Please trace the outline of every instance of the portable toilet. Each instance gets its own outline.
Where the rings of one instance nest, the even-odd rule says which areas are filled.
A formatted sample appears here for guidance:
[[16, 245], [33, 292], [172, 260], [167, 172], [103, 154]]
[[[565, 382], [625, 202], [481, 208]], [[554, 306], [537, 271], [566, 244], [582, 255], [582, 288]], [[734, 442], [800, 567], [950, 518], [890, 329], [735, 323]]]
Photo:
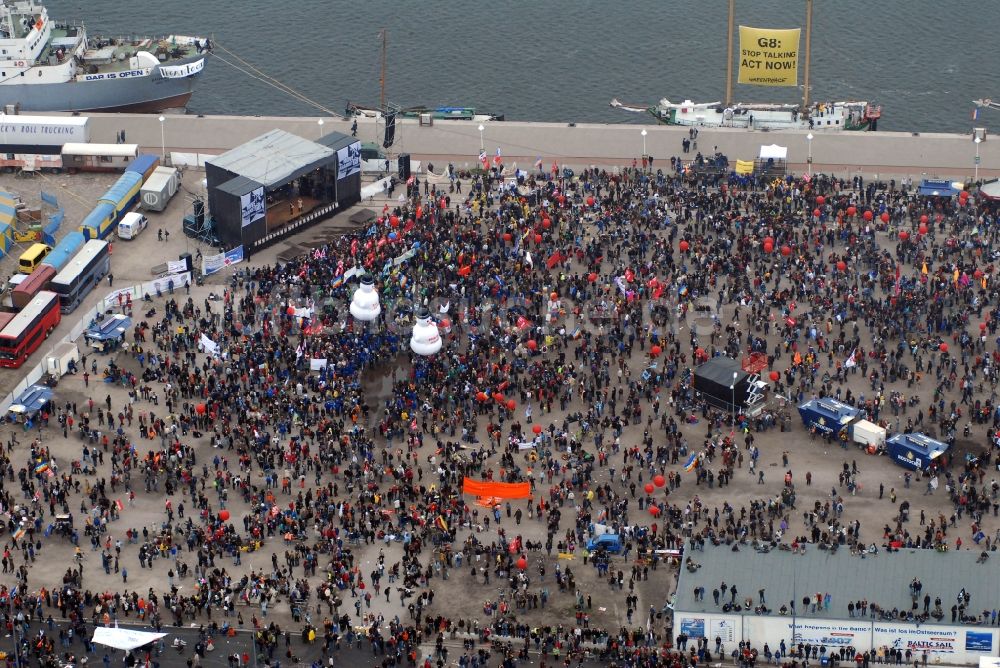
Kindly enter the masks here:
[[886, 439], [887, 450], [891, 459], [899, 465], [912, 470], [926, 470], [932, 466], [940, 467], [946, 465], [947, 461], [946, 453], [950, 446], [945, 443], [920, 433], [901, 433]]
[[861, 414], [861, 410], [831, 398], [810, 400], [800, 405], [798, 409], [805, 427], [810, 430], [815, 429], [817, 433], [829, 433], [837, 435], [855, 419]]

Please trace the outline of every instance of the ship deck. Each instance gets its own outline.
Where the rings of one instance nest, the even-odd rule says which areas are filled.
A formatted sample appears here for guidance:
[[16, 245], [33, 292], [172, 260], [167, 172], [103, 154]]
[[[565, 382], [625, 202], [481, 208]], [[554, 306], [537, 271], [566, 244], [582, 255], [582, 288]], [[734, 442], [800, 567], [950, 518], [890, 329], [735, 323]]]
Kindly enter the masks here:
[[[113, 72], [131, 69], [130, 58], [140, 51], [146, 51], [157, 57], [161, 63], [183, 59], [197, 54], [198, 50], [193, 43], [188, 43], [183, 39], [139, 37], [131, 38], [125, 37], [111, 38], [99, 36], [91, 36], [88, 40], [88, 48], [85, 55], [86, 64], [96, 66], [99, 72]], [[70, 51], [70, 47], [82, 33], [77, 26], [60, 26], [52, 28], [49, 42], [46, 48], [45, 57], [52, 57], [61, 46]]]

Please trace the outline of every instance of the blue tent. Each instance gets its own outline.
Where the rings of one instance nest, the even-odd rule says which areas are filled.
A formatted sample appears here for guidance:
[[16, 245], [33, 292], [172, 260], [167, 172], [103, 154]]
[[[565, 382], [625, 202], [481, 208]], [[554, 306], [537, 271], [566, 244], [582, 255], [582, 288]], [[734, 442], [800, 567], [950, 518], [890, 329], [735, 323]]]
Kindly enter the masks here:
[[935, 196], [948, 197], [957, 196], [961, 190], [952, 182], [947, 180], [937, 179], [923, 179], [918, 189], [918, 193], [922, 196]]

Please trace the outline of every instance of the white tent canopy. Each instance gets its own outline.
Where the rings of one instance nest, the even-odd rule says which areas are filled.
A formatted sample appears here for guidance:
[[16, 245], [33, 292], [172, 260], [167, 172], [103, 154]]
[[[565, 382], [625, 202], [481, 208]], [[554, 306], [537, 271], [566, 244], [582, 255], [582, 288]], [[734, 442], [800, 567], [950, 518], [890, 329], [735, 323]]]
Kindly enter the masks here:
[[96, 627], [92, 642], [123, 650], [132, 650], [165, 637], [166, 633], [147, 632], [123, 628]]
[[779, 160], [783, 160], [787, 159], [787, 147], [783, 147], [776, 144], [770, 145], [761, 145], [759, 158], [763, 160], [772, 159]]

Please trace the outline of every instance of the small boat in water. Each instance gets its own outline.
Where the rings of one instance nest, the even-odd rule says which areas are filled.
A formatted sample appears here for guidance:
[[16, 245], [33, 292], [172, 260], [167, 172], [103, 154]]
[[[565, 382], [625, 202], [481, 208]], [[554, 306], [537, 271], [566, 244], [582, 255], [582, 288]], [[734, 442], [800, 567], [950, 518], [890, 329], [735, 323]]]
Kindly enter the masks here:
[[[439, 107], [431, 108], [418, 106], [398, 110], [397, 115], [402, 118], [419, 118], [425, 114], [429, 114], [435, 120], [492, 121], [504, 121], [504, 114], [477, 113], [475, 109], [470, 107]], [[346, 108], [347, 117], [383, 118], [384, 113], [381, 109], [366, 107], [349, 102]]]
[[664, 97], [657, 105], [647, 107], [622, 103], [616, 99], [611, 101], [610, 106], [632, 112], [651, 113], [661, 124], [702, 127], [724, 127], [767, 130], [876, 130], [878, 121], [881, 116], [881, 107], [865, 101], [843, 101], [814, 103], [803, 113], [801, 106], [792, 104], [738, 103], [727, 107], [720, 102], [696, 103], [689, 100], [675, 104]]

